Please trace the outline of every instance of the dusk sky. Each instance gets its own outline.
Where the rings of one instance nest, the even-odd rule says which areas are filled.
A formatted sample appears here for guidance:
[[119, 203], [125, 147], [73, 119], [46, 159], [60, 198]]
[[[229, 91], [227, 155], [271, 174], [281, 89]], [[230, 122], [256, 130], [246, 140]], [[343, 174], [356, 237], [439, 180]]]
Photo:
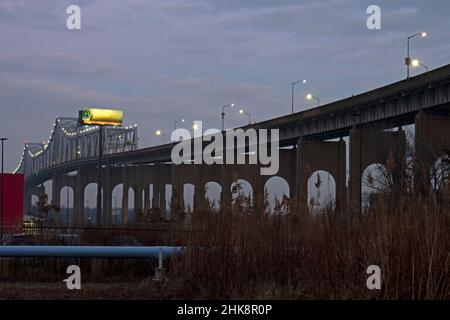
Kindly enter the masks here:
[[[120, 108], [124, 110], [125, 124], [139, 124], [140, 148], [162, 143], [162, 138], [154, 135], [156, 128], [170, 133], [176, 119], [186, 118], [186, 126], [191, 126], [193, 120], [204, 120], [203, 128], [220, 128], [220, 107], [233, 101], [238, 107], [227, 111], [226, 128], [246, 124], [247, 118], [238, 113], [242, 106], [257, 121], [288, 114], [291, 107], [290, 82], [306, 78], [306, 85], [296, 87], [296, 110], [300, 111], [312, 106], [304, 97], [309, 92], [320, 98], [322, 105], [405, 78], [406, 37], [421, 31], [428, 31], [428, 37], [412, 39], [410, 56], [418, 58], [431, 69], [450, 63], [450, 1], [366, 1], [332, 0], [313, 1], [263, 0], [172, 0], [160, 1], [138, 0], [121, 1], [103, 0], [64, 1], [58, 0], [0, 0], [0, 103], [1, 109], [0, 136], [7, 136], [5, 167], [8, 172], [15, 168], [21, 156], [24, 141], [39, 142], [47, 140], [56, 116], [76, 116], [79, 109], [85, 106]], [[66, 7], [71, 4], [80, 5], [82, 14], [82, 30], [66, 29]], [[366, 7], [372, 4], [381, 6], [381, 30], [369, 30], [366, 26]], [[425, 71], [420, 68], [412, 70], [413, 75]]]

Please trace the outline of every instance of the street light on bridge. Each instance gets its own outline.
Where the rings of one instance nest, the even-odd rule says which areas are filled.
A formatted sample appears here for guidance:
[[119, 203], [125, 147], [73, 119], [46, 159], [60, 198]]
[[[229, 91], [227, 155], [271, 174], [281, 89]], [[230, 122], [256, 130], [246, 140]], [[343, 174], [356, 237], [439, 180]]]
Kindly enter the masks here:
[[302, 83], [304, 84], [308, 81], [304, 79], [303, 80], [295, 81], [291, 83], [291, 112], [293, 115], [294, 111], [294, 86], [297, 84]]
[[222, 107], [221, 120], [222, 118], [222, 133], [225, 129], [225, 126], [224, 122], [225, 116], [225, 108], [230, 107], [234, 107], [234, 103], [233, 103], [223, 106]]
[[251, 115], [250, 113], [245, 111], [244, 109], [240, 109], [239, 112], [240, 114], [244, 114], [247, 115], [248, 119], [248, 123], [250, 126], [251, 122]]
[[409, 78], [410, 72], [410, 66], [412, 62], [411, 60], [410, 53], [410, 39], [420, 36], [423, 38], [424, 38], [427, 36], [427, 32], [420, 32], [422, 33], [418, 33], [408, 36], [407, 41], [407, 55], [405, 59], [405, 64], [407, 67], [407, 79]]
[[318, 98], [311, 94], [307, 94], [306, 97], [306, 99], [310, 101], [311, 100], [313, 99], [317, 101], [317, 107], [321, 106], [320, 105], [320, 101], [319, 98]]
[[413, 67], [417, 67], [422, 66], [428, 73], [429, 68], [425, 65], [419, 60], [417, 59], [413, 59], [415, 60], [412, 60], [411, 64]]
[[163, 138], [164, 144], [166, 141], [166, 135], [160, 130], [156, 130], [155, 134], [157, 135], [155, 136], [162, 136]]
[[175, 121], [174, 122], [174, 130], [178, 129], [177, 128], [177, 124], [180, 122], [185, 122], [185, 119], [183, 118]]

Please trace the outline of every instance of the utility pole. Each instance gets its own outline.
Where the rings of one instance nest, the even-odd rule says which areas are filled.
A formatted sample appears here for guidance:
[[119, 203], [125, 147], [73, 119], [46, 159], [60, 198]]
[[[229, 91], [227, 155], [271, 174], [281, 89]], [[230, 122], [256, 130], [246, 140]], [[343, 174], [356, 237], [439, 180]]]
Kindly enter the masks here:
[[1, 194], [0, 207], [1, 211], [0, 220], [0, 239], [3, 238], [3, 225], [4, 221], [3, 217], [4, 211], [4, 141], [8, 140], [8, 138], [0, 138], [1, 142]]

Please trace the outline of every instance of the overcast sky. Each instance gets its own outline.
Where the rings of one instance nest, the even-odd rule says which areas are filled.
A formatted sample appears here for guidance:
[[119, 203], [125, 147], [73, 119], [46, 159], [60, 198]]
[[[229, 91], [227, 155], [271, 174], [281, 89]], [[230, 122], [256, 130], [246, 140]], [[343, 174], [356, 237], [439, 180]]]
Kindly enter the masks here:
[[[25, 141], [40, 142], [48, 138], [55, 116], [75, 116], [82, 106], [122, 108], [125, 112], [125, 123], [139, 125], [140, 146], [144, 147], [163, 142], [153, 134], [157, 128], [169, 132], [177, 119], [186, 118], [190, 127], [193, 120], [204, 120], [204, 128], [220, 128], [220, 106], [233, 102], [239, 107], [227, 112], [226, 127], [240, 126], [248, 120], [237, 112], [242, 105], [258, 121], [290, 113], [290, 82], [307, 78], [308, 84], [296, 88], [296, 111], [309, 107], [303, 96], [309, 92], [320, 98], [323, 104], [403, 79], [405, 75], [404, 59], [407, 35], [425, 30], [430, 34], [426, 39], [417, 38], [412, 41], [412, 56], [420, 58], [430, 69], [450, 63], [450, 0], [424, 1], [372, 1], [328, 0], [315, 1], [261, 0], [166, 0], [162, 1], [142, 0], [115, 1], [111, 0], [0, 0], [0, 11], [0, 136], [7, 136], [6, 170], [13, 170], [18, 163]], [[71, 4], [80, 5], [82, 12], [82, 30], [72, 32], [66, 28], [66, 7]], [[371, 4], [379, 5], [382, 11], [381, 30], [368, 30], [366, 26], [366, 7]]]

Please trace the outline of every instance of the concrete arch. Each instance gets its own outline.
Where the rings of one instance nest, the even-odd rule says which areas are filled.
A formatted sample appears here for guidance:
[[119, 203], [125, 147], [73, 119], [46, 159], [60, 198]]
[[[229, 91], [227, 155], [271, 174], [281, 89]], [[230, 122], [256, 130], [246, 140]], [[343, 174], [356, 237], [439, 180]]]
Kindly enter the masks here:
[[337, 192], [336, 181], [334, 177], [330, 172], [323, 170], [317, 170], [311, 174], [308, 180], [308, 203], [309, 209], [311, 213], [315, 213], [326, 208], [330, 207], [335, 208], [336, 204], [336, 196]]
[[368, 208], [376, 199], [381, 193], [388, 191], [392, 188], [392, 179], [387, 169], [386, 165], [379, 163], [372, 163], [364, 168], [362, 175], [361, 184], [361, 188], [362, 192], [361, 196], [362, 204], [361, 202], [362, 208]]
[[[96, 182], [92, 182], [87, 184], [86, 184], [83, 189], [84, 198], [84, 207], [87, 208], [85, 218], [87, 223], [89, 224], [93, 224], [97, 222], [97, 184]], [[102, 197], [103, 199], [103, 195], [102, 193]], [[102, 192], [103, 194], [103, 189]]]
[[72, 222], [73, 223], [74, 214], [75, 202], [74, 196], [75, 196], [74, 188], [70, 186], [66, 185], [61, 188], [60, 193], [61, 205], [60, 210], [59, 219], [63, 224]]
[[445, 153], [435, 159], [432, 164], [430, 168], [430, 181], [432, 189], [436, 191], [440, 191], [449, 183], [450, 179], [450, 154]]
[[128, 223], [128, 222], [133, 220], [136, 213], [135, 210], [135, 201], [136, 193], [133, 187], [129, 186], [128, 188], [124, 190], [127, 196], [127, 201], [123, 205], [123, 211], [124, 223]]
[[51, 181], [51, 188], [47, 189], [52, 191], [50, 196], [49, 194], [49, 203], [57, 207], [62, 207], [66, 201], [61, 202], [61, 195], [62, 195], [61, 191], [64, 187], [69, 186], [72, 190], [76, 190], [76, 176], [73, 171], [72, 173], [65, 174], [61, 176], [54, 175]]
[[233, 204], [239, 199], [245, 200], [242, 198], [250, 198], [250, 205], [253, 205], [253, 196], [254, 198], [253, 191], [253, 187], [250, 182], [244, 179], [237, 179], [231, 184], [230, 189], [232, 197], [232, 204]]
[[385, 164], [379, 163], [373, 163], [368, 165], [364, 168], [361, 181], [362, 187], [364, 186], [374, 189], [378, 191], [384, 191], [388, 188], [391, 181], [388, 181], [389, 177], [388, 178], [389, 173]]
[[46, 193], [48, 196], [48, 202], [51, 204], [53, 204], [53, 189], [52, 191], [53, 185], [52, 180], [47, 180], [42, 184], [44, 188]]
[[189, 183], [185, 183], [184, 185], [183, 183], [183, 193], [184, 205], [185, 211], [189, 213], [193, 210], [194, 206], [194, 201], [195, 187], [193, 184]]
[[350, 172], [349, 191], [351, 203], [355, 210], [360, 211], [361, 209], [362, 194], [361, 185], [364, 168], [374, 163], [379, 163], [385, 165], [389, 164], [392, 168], [393, 182], [394, 186], [400, 188], [402, 184], [402, 173], [404, 166], [405, 156], [406, 137], [403, 130], [393, 131], [382, 131], [371, 129], [364, 130], [353, 128], [350, 133]]
[[328, 172], [334, 179], [336, 186], [336, 194], [335, 198], [336, 208], [341, 208], [345, 204], [347, 196], [346, 187], [346, 147], [345, 142], [342, 138], [338, 141], [314, 141], [300, 140], [297, 147], [298, 153], [298, 166], [299, 183], [296, 187], [299, 201], [304, 206], [308, 206], [308, 181], [313, 173], [320, 170]]
[[205, 184], [206, 194], [206, 200], [211, 204], [214, 209], [220, 209], [220, 204], [222, 191], [222, 187], [218, 182], [214, 181], [209, 181]]
[[172, 202], [176, 200], [172, 199], [174, 189], [172, 184], [171, 183], [167, 183], [165, 184], [164, 185], [164, 193], [165, 197], [163, 200], [163, 204], [162, 209], [163, 207], [163, 212], [166, 212], [167, 218], [170, 219], [170, 214], [172, 210]]
[[146, 188], [147, 189], [143, 191], [145, 192], [147, 190], [148, 193], [146, 197], [146, 209], [147, 213], [149, 209], [154, 207], [155, 203], [155, 199], [154, 192], [155, 185], [152, 183], [151, 183], [146, 186]]
[[40, 196], [41, 196], [47, 193], [43, 185], [39, 186], [33, 187], [29, 187], [25, 189], [24, 204], [24, 214], [32, 214], [34, 215], [38, 213], [37, 210], [36, 201], [38, 201]]
[[32, 194], [30, 198], [30, 203], [28, 204], [30, 209], [28, 213], [27, 211], [27, 214], [36, 215], [36, 216], [39, 214], [38, 209], [37, 203], [39, 200], [39, 196], [35, 194]]
[[118, 224], [122, 222], [122, 216], [123, 200], [124, 196], [123, 191], [124, 185], [123, 183], [119, 183], [112, 188], [112, 201], [111, 206], [112, 210], [111, 215], [112, 213], [112, 218], [111, 220], [112, 224]]
[[[433, 168], [438, 160], [446, 150], [450, 151], [450, 135], [441, 133], [446, 132], [450, 132], [450, 116], [443, 116], [429, 115], [422, 111], [417, 114], [415, 121], [415, 147], [416, 161], [415, 184], [417, 189], [428, 190], [430, 182], [432, 184], [436, 182], [434, 177], [430, 176], [436, 168]], [[431, 187], [437, 187], [432, 185]]]
[[289, 183], [283, 177], [279, 176], [272, 176], [265, 182], [264, 187], [264, 192], [268, 198], [267, 200], [269, 204], [269, 211], [273, 213], [278, 201], [278, 203], [283, 202], [283, 199], [290, 199], [290, 192], [291, 192]]

